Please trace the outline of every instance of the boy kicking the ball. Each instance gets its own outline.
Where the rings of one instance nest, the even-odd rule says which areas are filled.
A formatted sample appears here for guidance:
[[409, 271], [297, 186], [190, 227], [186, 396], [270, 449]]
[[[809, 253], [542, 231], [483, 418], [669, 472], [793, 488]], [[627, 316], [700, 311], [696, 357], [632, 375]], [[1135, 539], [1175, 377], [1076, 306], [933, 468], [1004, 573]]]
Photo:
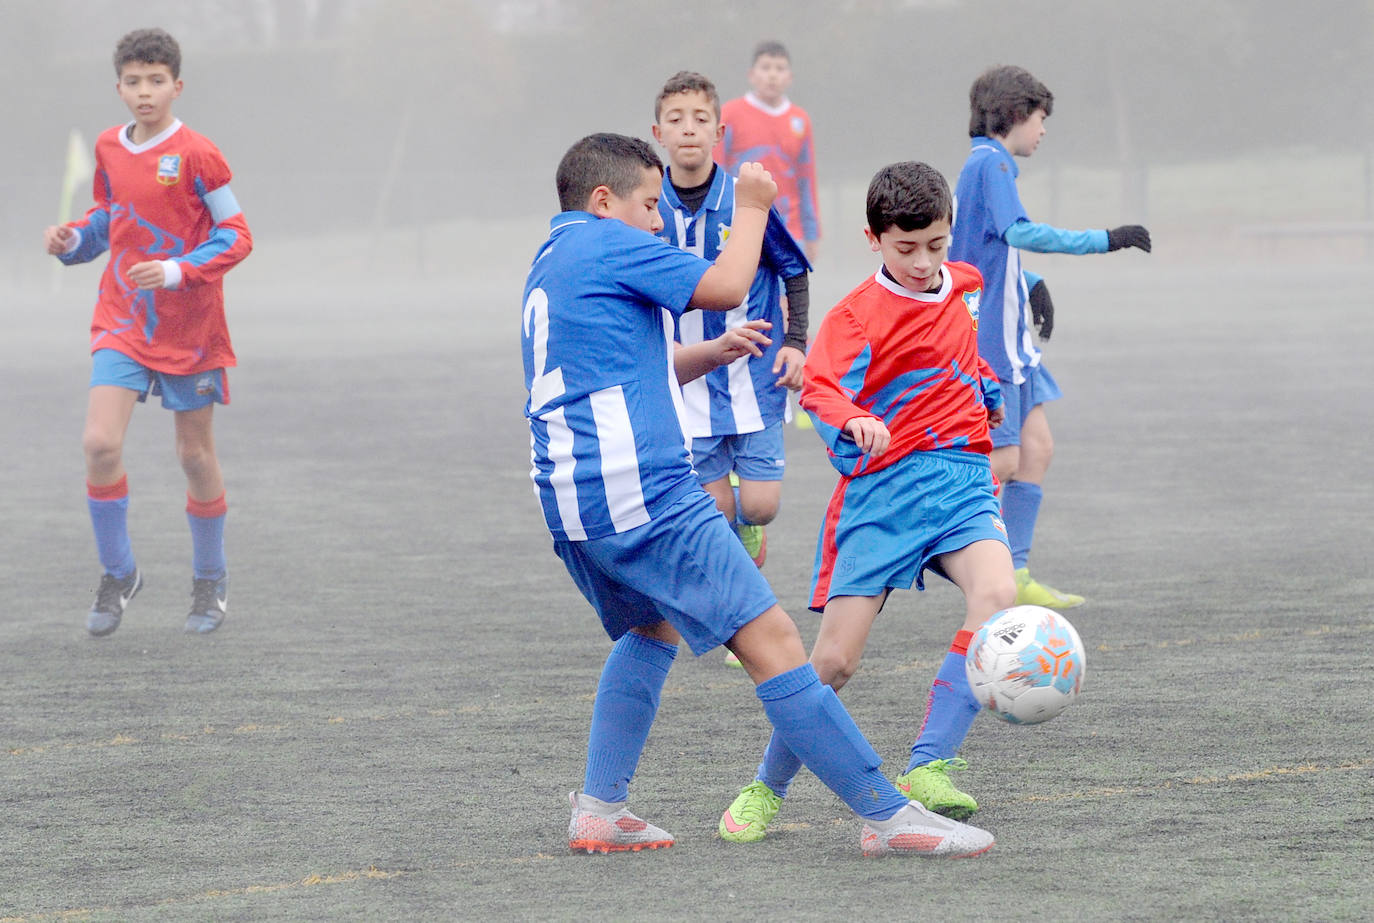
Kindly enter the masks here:
[[620, 851], [672, 846], [674, 837], [627, 810], [628, 789], [657, 711], [661, 691], [682, 638], [697, 655], [723, 644], [738, 655], [779, 738], [865, 821], [860, 845], [864, 854], [975, 855], [992, 847], [991, 834], [925, 811], [902, 795], [878, 770], [881, 760], [806, 660], [798, 631], [694, 474], [680, 418], [680, 394], [670, 357], [674, 319], [690, 306], [722, 311], [742, 302], [756, 271], [766, 218], [777, 187], [757, 163], [740, 167], [731, 240], [714, 264], [658, 240], [662, 166], [648, 143], [619, 135], [586, 136], [567, 151], [556, 172], [560, 207], [527, 278], [521, 329], [533, 478], [555, 551], [615, 642], [601, 674], [593, 709], [582, 792], [572, 793], [568, 843], [573, 850]]
[[[994, 375], [978, 355], [979, 304], [983, 279], [971, 265], [945, 262], [953, 203], [947, 183], [937, 170], [918, 162], [887, 165], [873, 178], [867, 194], [867, 239], [883, 265], [825, 315], [805, 364], [801, 406], [809, 412], [840, 477], [827, 508], [816, 551], [811, 608], [824, 613], [810, 660], [822, 682], [839, 691], [857, 670], [870, 630], [893, 588], [922, 588], [926, 568], [954, 582], [965, 595], [966, 613], [930, 689], [925, 714], [905, 772], [894, 783], [903, 795], [946, 817], [965, 818], [977, 810], [976, 800], [952, 786], [948, 773], [965, 765], [956, 755], [980, 708], [964, 674], [968, 641], [987, 618], [1012, 604], [1016, 586], [989, 465], [989, 429], [1002, 419], [1002, 397]], [[755, 777], [723, 814], [718, 831], [729, 842], [761, 840], [803, 762], [787, 739], [774, 732]]]
[[236, 364], [224, 315], [222, 276], [249, 254], [253, 243], [244, 216], [229, 186], [230, 171], [217, 147], [172, 116], [172, 104], [181, 92], [179, 47], [172, 37], [158, 28], [127, 33], [118, 43], [114, 57], [118, 93], [134, 120], [103, 133], [95, 144], [94, 205], [80, 221], [45, 229], [46, 251], [68, 265], [90, 261], [109, 249], [112, 255], [103, 275], [91, 327], [92, 370], [83, 438], [89, 506], [103, 576], [85, 625], [92, 636], [105, 636], [117, 630], [126, 607], [144, 584], [127, 531], [128, 485], [122, 458], [123, 441], [135, 405], [154, 393], [174, 413], [177, 454], [187, 479], [187, 512], [193, 547], [192, 605], [184, 626], [187, 632], [206, 633], [219, 628], [227, 608], [227, 574], [223, 536], [227, 497], [211, 428], [214, 403], [229, 404], [227, 368]]

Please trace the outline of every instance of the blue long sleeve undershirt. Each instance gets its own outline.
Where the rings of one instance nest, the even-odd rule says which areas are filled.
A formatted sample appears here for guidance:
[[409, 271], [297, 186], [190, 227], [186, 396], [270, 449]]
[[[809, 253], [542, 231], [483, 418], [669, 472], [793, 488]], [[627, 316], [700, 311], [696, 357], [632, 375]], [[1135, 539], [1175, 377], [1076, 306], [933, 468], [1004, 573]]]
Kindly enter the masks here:
[[1046, 253], [1087, 254], [1108, 252], [1108, 236], [1106, 230], [1069, 230], [1021, 219], [1009, 227], [1003, 234], [1005, 242], [1018, 249]]

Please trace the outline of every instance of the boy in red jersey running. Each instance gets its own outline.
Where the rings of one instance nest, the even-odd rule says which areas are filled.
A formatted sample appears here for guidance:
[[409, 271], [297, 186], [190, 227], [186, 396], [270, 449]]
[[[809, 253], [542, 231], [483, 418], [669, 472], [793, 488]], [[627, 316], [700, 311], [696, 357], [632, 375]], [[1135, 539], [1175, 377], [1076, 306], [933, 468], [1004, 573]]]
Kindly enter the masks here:
[[228, 184], [232, 174], [216, 146], [175, 119], [171, 106], [181, 92], [179, 45], [160, 28], [127, 33], [118, 43], [114, 55], [118, 94], [133, 115], [132, 122], [104, 131], [95, 144], [94, 206], [78, 221], [45, 229], [45, 250], [67, 265], [88, 262], [109, 249], [111, 257], [103, 274], [91, 327], [92, 371], [83, 439], [90, 515], [104, 575], [86, 622], [91, 635], [106, 636], [118, 628], [126, 606], [143, 585], [127, 529], [128, 486], [121, 451], [134, 405], [154, 393], [174, 414], [177, 455], [187, 478], [187, 513], [193, 541], [192, 605], [184, 626], [187, 632], [206, 633], [219, 628], [227, 608], [227, 571], [224, 552], [225, 488], [212, 434], [213, 404], [230, 402], [226, 369], [236, 364], [223, 309], [222, 276], [251, 252], [251, 232]]
[[[881, 169], [871, 182], [867, 196], [867, 239], [884, 265], [825, 315], [805, 364], [801, 404], [812, 416], [840, 478], [829, 503], [818, 541], [810, 607], [824, 614], [810, 659], [821, 681], [838, 691], [857, 670], [872, 626], [892, 589], [922, 588], [927, 567], [956, 584], [964, 594], [967, 611], [930, 689], [926, 714], [905, 773], [894, 780], [899, 791], [934, 812], [961, 819], [976, 811], [976, 801], [950, 784], [948, 770], [964, 767], [955, 756], [980, 708], [965, 677], [965, 653], [973, 632], [994, 613], [1011, 605], [1016, 592], [1009, 550], [991, 475], [989, 429], [1002, 421], [1003, 399], [995, 375], [978, 354], [978, 308], [983, 282], [974, 266], [944, 261], [950, 238], [952, 196], [943, 176], [925, 164], [905, 161]], [[746, 786], [720, 819], [719, 832], [729, 842], [752, 842], [762, 839], [801, 763], [776, 734], [769, 743], [755, 781]]]

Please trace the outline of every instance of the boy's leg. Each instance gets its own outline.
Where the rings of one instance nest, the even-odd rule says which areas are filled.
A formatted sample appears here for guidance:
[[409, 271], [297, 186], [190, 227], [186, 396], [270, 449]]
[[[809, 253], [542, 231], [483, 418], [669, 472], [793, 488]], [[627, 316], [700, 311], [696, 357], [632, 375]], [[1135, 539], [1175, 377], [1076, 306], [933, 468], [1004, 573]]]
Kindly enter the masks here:
[[139, 392], [114, 385], [94, 385], [89, 390], [87, 416], [83, 432], [83, 453], [85, 457], [89, 513], [103, 573], [96, 600], [87, 616], [87, 630], [95, 636], [108, 635], [118, 627], [124, 609], [140, 588], [142, 583], [132, 550], [127, 525], [128, 494], [126, 473], [122, 463], [122, 444]]
[[929, 856], [968, 856], [980, 854], [991, 847], [994, 839], [985, 831], [932, 815], [909, 802], [878, 769], [882, 762], [830, 687], [823, 685], [811, 664], [801, 661], [802, 645], [795, 625], [781, 608], [775, 605], [741, 629], [728, 642], [758, 685], [756, 691], [770, 720], [784, 742], [829, 788], [866, 821], [861, 842], [866, 856], [898, 852]]
[[950, 784], [948, 770], [964, 768], [962, 761], [956, 761], [957, 752], [981, 709], [969, 686], [965, 670], [966, 649], [973, 633], [993, 614], [1013, 604], [1016, 592], [1008, 549], [1001, 541], [978, 540], [960, 550], [940, 555], [939, 562], [946, 575], [965, 593], [966, 615], [963, 626], [956, 634], [929, 691], [924, 722], [913, 746], [907, 771], [896, 780], [897, 787], [933, 811], [955, 818], [965, 818], [977, 810], [976, 801]]
[[635, 772], [658, 708], [662, 689], [678, 650], [679, 635], [666, 621], [653, 626], [629, 631], [615, 643], [602, 671], [593, 708], [583, 792], [605, 802], [616, 803], [627, 800], [629, 782]]
[[224, 529], [227, 507], [223, 476], [216, 454], [213, 433], [213, 403], [193, 410], [175, 411], [176, 448], [179, 461], [187, 478], [187, 517], [192, 537], [193, 555], [193, 601], [185, 626], [186, 632], [207, 633], [220, 627], [227, 608], [227, 566], [224, 547]]
[[1021, 427], [1021, 441], [1018, 460], [1012, 480], [1006, 482], [1002, 492], [1003, 514], [1019, 589], [1016, 602], [1060, 609], [1074, 608], [1084, 602], [1081, 596], [1061, 592], [1031, 579], [1028, 570], [1028, 557], [1032, 544], [1042, 497], [1042, 483], [1054, 454], [1053, 439], [1043, 405], [1037, 405], [1027, 415]]
[[572, 849], [608, 852], [672, 846], [673, 836], [630, 813], [624, 804], [628, 796], [628, 785], [636, 769], [659, 705], [662, 689], [677, 652], [680, 635], [666, 622], [630, 630], [615, 643], [602, 671], [596, 695], [588, 741], [587, 761], [582, 792], [570, 794], [573, 810], [568, 839]]
[[[719, 827], [722, 838], [734, 842], [754, 842], [764, 837], [768, 825], [776, 814], [791, 782], [802, 766], [802, 761], [787, 745], [776, 729], [771, 736], [754, 782], [746, 787], [722, 816]], [[881, 608], [884, 597], [835, 597], [828, 602], [824, 611], [819, 634], [810, 658], [821, 682], [837, 691], [842, 688], [858, 667], [872, 624]]]

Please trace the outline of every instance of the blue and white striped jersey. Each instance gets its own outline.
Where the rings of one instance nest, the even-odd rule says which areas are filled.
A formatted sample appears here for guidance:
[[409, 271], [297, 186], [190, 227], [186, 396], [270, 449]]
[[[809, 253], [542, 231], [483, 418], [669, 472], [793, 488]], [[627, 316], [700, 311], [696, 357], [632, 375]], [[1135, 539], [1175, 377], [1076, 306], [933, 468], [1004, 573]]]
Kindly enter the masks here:
[[[784, 319], [781, 307], [782, 280], [802, 274], [810, 268], [803, 251], [788, 231], [776, 209], [770, 209], [759, 265], [746, 300], [728, 312], [691, 311], [678, 318], [678, 339], [684, 346], [713, 339], [748, 320], [763, 319], [774, 325], [768, 333], [773, 342], [760, 357], [744, 356], [683, 386], [686, 429], [692, 438], [756, 432], [784, 419], [787, 409], [787, 388], [776, 385], [772, 367], [783, 342]], [[658, 235], [671, 244], [714, 263], [728, 238], [734, 215], [736, 178], [717, 166], [712, 184], [698, 212], [688, 213], [671, 182], [671, 173], [665, 175], [659, 209], [665, 225]]]
[[671, 363], [674, 318], [685, 310], [709, 263], [615, 219], [599, 219], [586, 212], [565, 212], [553, 218], [549, 237], [537, 253], [526, 282], [522, 323], [522, 351], [528, 399], [525, 410], [531, 433], [531, 476], [549, 528], [555, 539], [579, 541], [623, 532], [643, 524], [688, 491], [699, 489], [681, 419], [681, 394]]
[[1037, 367], [1042, 356], [1035, 342], [1019, 250], [1006, 242], [1003, 235], [1015, 222], [1029, 219], [1018, 195], [1015, 179], [1020, 172], [1011, 154], [995, 139], [981, 136], [973, 138], [969, 157], [961, 170], [955, 190], [955, 213], [949, 259], [973, 264], [984, 276], [984, 288], [980, 306], [979, 351], [1000, 380], [1020, 384], [1025, 380], [1024, 369]]

